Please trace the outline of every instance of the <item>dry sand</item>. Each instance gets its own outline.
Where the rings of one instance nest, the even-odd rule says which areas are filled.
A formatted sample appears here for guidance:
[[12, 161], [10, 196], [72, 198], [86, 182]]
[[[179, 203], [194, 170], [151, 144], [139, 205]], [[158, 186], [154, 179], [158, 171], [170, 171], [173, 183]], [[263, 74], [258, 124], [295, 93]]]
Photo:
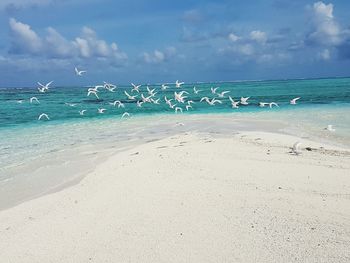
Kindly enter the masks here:
[[204, 134], [184, 133], [165, 139], [144, 144], [112, 156], [100, 165], [77, 184], [57, 192], [37, 198], [0, 212], [0, 262], [201, 262], [350, 262], [350, 155], [349, 151], [334, 148], [302, 140], [302, 147], [311, 147], [311, 151], [303, 150], [300, 156], [291, 155], [289, 147], [298, 139], [291, 136], [256, 132], [247, 132], [236, 135], [222, 137]]

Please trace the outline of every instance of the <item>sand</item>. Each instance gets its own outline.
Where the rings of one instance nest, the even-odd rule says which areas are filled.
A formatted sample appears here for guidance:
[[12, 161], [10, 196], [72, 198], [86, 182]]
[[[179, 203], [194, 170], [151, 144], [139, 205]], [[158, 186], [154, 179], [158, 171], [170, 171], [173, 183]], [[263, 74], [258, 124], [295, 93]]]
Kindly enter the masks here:
[[[0, 212], [0, 262], [339, 262], [350, 262], [350, 151], [302, 140], [302, 154], [297, 156], [290, 153], [290, 147], [298, 138], [287, 135], [257, 132], [246, 132], [235, 135], [222, 136], [188, 132], [157, 141], [149, 142], [111, 156], [100, 164], [77, 184], [23, 203]], [[311, 152], [304, 148], [311, 147]]]

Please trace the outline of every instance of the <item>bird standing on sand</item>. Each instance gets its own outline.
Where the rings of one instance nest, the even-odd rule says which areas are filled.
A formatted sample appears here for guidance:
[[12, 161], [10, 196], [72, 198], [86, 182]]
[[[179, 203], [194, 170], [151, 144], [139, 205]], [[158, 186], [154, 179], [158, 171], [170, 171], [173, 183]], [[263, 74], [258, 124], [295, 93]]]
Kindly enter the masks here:
[[333, 132], [336, 130], [332, 127], [334, 126], [330, 124], [328, 125], [327, 126], [325, 129], [326, 130]]
[[295, 143], [292, 148], [292, 152], [296, 155], [302, 154], [301, 153], [300, 148], [299, 148], [301, 144], [299, 141]]

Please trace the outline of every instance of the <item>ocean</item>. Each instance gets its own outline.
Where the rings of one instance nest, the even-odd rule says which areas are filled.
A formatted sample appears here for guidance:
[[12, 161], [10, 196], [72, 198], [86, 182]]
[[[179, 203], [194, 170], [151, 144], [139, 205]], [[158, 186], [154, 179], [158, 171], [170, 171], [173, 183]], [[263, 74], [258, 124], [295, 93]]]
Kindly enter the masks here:
[[[314, 79], [201, 83], [184, 84], [180, 89], [171, 84], [164, 92], [159, 85], [147, 85], [157, 92], [154, 98], [160, 98], [160, 104], [144, 103], [141, 108], [136, 106], [136, 100], [128, 100], [124, 92], [140, 97], [140, 93], [147, 95], [146, 85], [140, 86], [141, 93], [131, 92], [131, 85], [118, 87], [114, 93], [102, 88], [98, 94], [100, 100], [93, 96], [87, 96], [87, 87], [51, 87], [48, 92], [40, 93], [37, 88], [0, 88], [0, 200], [7, 200], [0, 204], [0, 209], [12, 204], [55, 190], [80, 178], [87, 172], [93, 169], [96, 164], [114, 153], [141, 143], [166, 137], [184, 131], [188, 131], [233, 134], [245, 130], [257, 130], [287, 133], [322, 141], [344, 147], [350, 147], [350, 78], [334, 78], [332, 79]], [[217, 92], [229, 91], [229, 95], [237, 101], [242, 97], [249, 97], [248, 105], [233, 109], [228, 97], [219, 98], [223, 103], [212, 106], [205, 102], [200, 102], [201, 97], [218, 98], [210, 92], [212, 87], [219, 87]], [[186, 100], [194, 100], [193, 108], [186, 111], [184, 104], [177, 103], [183, 110], [183, 114], [177, 114], [164, 103], [164, 95], [169, 99], [174, 97], [174, 91], [188, 91]], [[279, 107], [259, 107], [259, 102], [277, 102]], [[109, 103], [119, 99], [126, 107], [118, 108]], [[38, 120], [38, 116], [45, 112], [51, 120]], [[334, 133], [324, 130], [330, 123], [335, 129]], [[296, 97], [300, 97], [296, 105], [290, 105], [289, 101]], [[29, 103], [32, 96], [37, 97], [40, 103]], [[125, 111], [131, 116], [124, 119], [120, 118]], [[99, 115], [98, 108], [106, 109], [105, 113]], [[202, 91], [197, 94], [193, 92], [193, 86]], [[79, 114], [79, 110], [86, 110], [83, 116]], [[186, 125], [177, 125], [183, 121]]]

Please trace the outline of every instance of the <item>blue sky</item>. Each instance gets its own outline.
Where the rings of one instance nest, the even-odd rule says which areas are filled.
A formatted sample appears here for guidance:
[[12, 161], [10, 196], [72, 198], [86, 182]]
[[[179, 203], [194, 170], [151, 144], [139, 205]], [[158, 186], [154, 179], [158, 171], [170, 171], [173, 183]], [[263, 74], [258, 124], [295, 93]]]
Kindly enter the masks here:
[[[189, 0], [184, 1], [144, 0], [114, 1], [107, 0], [0, 0], [0, 86], [35, 86], [37, 81], [43, 82], [53, 80], [56, 86], [65, 85], [88, 85], [108, 81], [116, 84], [135, 83], [173, 82], [178, 79], [188, 82], [201, 81], [264, 79], [307, 78], [335, 76], [350, 76], [350, 1], [334, 0], [330, 2], [298, 0], [207, 1]], [[84, 77], [77, 78], [74, 73], [74, 66], [88, 71]]]

